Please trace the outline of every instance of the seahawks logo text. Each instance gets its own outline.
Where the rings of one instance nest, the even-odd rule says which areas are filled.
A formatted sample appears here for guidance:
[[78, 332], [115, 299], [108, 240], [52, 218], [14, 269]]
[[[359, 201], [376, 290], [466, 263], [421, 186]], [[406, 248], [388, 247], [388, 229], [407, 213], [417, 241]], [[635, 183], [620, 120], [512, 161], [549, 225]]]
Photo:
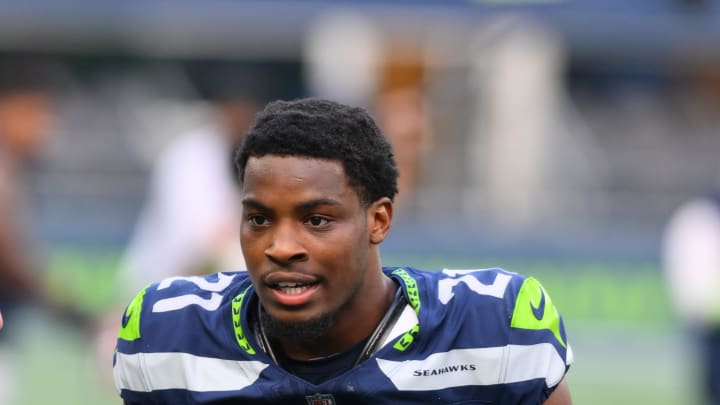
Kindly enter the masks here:
[[449, 373], [467, 371], [472, 371], [476, 370], [476, 366], [473, 364], [461, 364], [459, 365], [452, 365], [440, 368], [434, 369], [414, 370], [413, 373], [414, 376], [431, 376], [444, 374]]

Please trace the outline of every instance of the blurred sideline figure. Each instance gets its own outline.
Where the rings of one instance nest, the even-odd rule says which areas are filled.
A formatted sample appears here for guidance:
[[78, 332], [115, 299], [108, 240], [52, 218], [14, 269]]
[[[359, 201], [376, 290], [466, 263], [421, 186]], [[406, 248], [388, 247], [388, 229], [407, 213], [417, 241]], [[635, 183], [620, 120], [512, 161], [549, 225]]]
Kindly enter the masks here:
[[408, 41], [384, 41], [377, 27], [367, 16], [346, 11], [331, 11], [316, 20], [304, 40], [303, 54], [309, 91], [312, 96], [340, 101], [352, 105], [364, 106], [376, 116], [377, 122], [393, 146], [396, 160], [401, 174], [398, 183], [400, 193], [395, 203], [403, 208], [404, 215], [415, 210], [416, 191], [424, 182], [423, 174], [426, 158], [434, 139], [430, 123], [431, 107], [425, 92], [429, 74], [428, 58], [422, 49]]
[[202, 97], [211, 103], [215, 117], [207, 126], [195, 129], [174, 139], [157, 158], [152, 170], [150, 187], [145, 204], [123, 260], [120, 285], [124, 291], [134, 291], [152, 280], [174, 276], [197, 275], [229, 268], [236, 269], [244, 268], [244, 262], [239, 253], [237, 192], [232, 163], [232, 151], [239, 145], [244, 131], [251, 121], [257, 108], [261, 81], [255, 68], [238, 68], [230, 63], [198, 62], [187, 66], [188, 73]]
[[564, 77], [568, 62], [565, 45], [560, 36], [550, 28], [521, 17], [511, 16], [497, 18], [474, 33], [469, 55], [471, 63], [469, 85], [472, 90], [470, 138], [466, 146], [467, 156], [468, 186], [466, 190], [466, 215], [472, 220], [481, 205], [488, 220], [499, 229], [518, 234], [537, 229], [540, 224], [558, 217], [571, 219], [576, 215], [584, 216], [583, 209], [603, 203], [598, 194], [592, 192], [604, 184], [605, 160], [592, 132], [578, 112], [566, 88]]
[[[22, 179], [29, 165], [37, 156], [45, 143], [45, 139], [51, 128], [54, 116], [50, 85], [59, 67], [45, 59], [19, 55], [5, 55], [0, 58], [0, 309], [8, 322], [12, 322], [14, 309], [27, 304], [41, 305], [45, 309], [53, 308], [51, 299], [40, 278], [42, 265], [39, 260], [38, 247], [31, 241], [28, 206]], [[13, 380], [13, 360], [6, 345], [7, 330], [0, 333], [0, 404], [11, 404]]]
[[698, 357], [701, 363], [700, 375], [703, 393], [708, 404], [716, 405], [720, 404], [720, 295], [718, 291], [720, 287], [720, 176], [718, 176], [718, 183], [712, 192], [684, 203], [674, 212], [667, 225], [664, 236], [663, 261], [669, 291], [674, 304], [679, 314], [697, 335], [701, 352]]
[[405, 207], [406, 211], [414, 209], [411, 203], [416, 197], [415, 192], [422, 183], [424, 165], [432, 144], [433, 137], [430, 121], [430, 104], [426, 96], [424, 87], [427, 68], [424, 64], [421, 52], [407, 49], [410, 47], [400, 44], [394, 47], [387, 45], [389, 49], [380, 69], [379, 87], [373, 104], [373, 108], [379, 125], [393, 146], [396, 160], [401, 175], [398, 180], [399, 194], [395, 204]]

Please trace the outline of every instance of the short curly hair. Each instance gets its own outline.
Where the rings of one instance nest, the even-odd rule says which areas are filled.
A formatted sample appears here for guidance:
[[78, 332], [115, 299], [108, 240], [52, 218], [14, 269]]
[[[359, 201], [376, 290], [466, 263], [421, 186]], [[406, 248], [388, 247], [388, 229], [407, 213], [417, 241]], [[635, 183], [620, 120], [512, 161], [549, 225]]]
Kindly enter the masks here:
[[393, 154], [392, 147], [366, 110], [341, 104], [333, 101], [311, 98], [290, 101], [275, 101], [268, 104], [256, 117], [255, 121], [247, 131], [235, 157], [240, 182], [243, 182], [245, 167], [250, 157], [261, 157], [267, 155], [296, 156], [340, 161], [349, 180], [349, 185], [357, 190], [361, 202], [366, 205], [386, 196], [393, 200], [398, 191], [397, 186], [398, 172]]

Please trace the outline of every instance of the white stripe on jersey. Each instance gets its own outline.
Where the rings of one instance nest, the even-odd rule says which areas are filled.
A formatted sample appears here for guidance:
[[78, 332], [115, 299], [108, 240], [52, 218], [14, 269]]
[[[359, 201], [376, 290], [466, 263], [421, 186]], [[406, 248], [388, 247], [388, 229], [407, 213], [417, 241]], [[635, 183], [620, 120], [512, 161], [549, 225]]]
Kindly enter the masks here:
[[564, 375], [566, 370], [566, 362], [559, 354], [553, 345], [549, 343], [542, 343], [533, 345], [508, 345], [508, 349], [509, 353], [507, 361], [508, 365], [504, 381], [506, 383], [525, 381], [538, 378], [544, 378], [548, 387], [552, 387], [559, 383]]
[[423, 391], [475, 385], [490, 385], [526, 381], [543, 377], [549, 387], [556, 385], [563, 377], [565, 370], [565, 362], [550, 342], [533, 345], [509, 345], [498, 347], [467, 349], [458, 349], [440, 353], [435, 353], [422, 360], [411, 360], [399, 362], [381, 359], [376, 359], [380, 369], [393, 383], [398, 390], [415, 391]]
[[141, 353], [129, 355], [118, 352], [116, 356], [116, 362], [113, 370], [116, 386], [118, 390], [124, 389], [143, 392], [166, 389], [182, 389], [199, 392], [240, 390], [254, 383], [268, 364], [257, 361], [238, 361], [196, 356], [186, 353]]

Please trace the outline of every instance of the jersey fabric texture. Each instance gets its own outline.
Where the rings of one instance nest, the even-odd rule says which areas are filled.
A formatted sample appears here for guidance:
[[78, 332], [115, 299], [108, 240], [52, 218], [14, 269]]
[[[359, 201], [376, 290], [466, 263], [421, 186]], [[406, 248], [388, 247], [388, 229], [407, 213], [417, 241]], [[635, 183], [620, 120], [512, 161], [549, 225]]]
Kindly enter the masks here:
[[132, 300], [123, 316], [113, 367], [116, 386], [126, 404], [296, 404], [301, 405], [364, 404], [540, 404], [549, 396], [568, 370], [573, 358], [561, 318], [547, 293], [537, 280], [498, 269], [425, 271], [407, 267], [389, 267], [382, 270], [400, 285], [409, 304], [375, 354], [348, 371], [319, 384], [313, 384], [287, 372], [275, 364], [261, 348], [248, 321], [256, 299], [247, 272], [228, 272], [199, 277], [174, 277], [149, 285]]

